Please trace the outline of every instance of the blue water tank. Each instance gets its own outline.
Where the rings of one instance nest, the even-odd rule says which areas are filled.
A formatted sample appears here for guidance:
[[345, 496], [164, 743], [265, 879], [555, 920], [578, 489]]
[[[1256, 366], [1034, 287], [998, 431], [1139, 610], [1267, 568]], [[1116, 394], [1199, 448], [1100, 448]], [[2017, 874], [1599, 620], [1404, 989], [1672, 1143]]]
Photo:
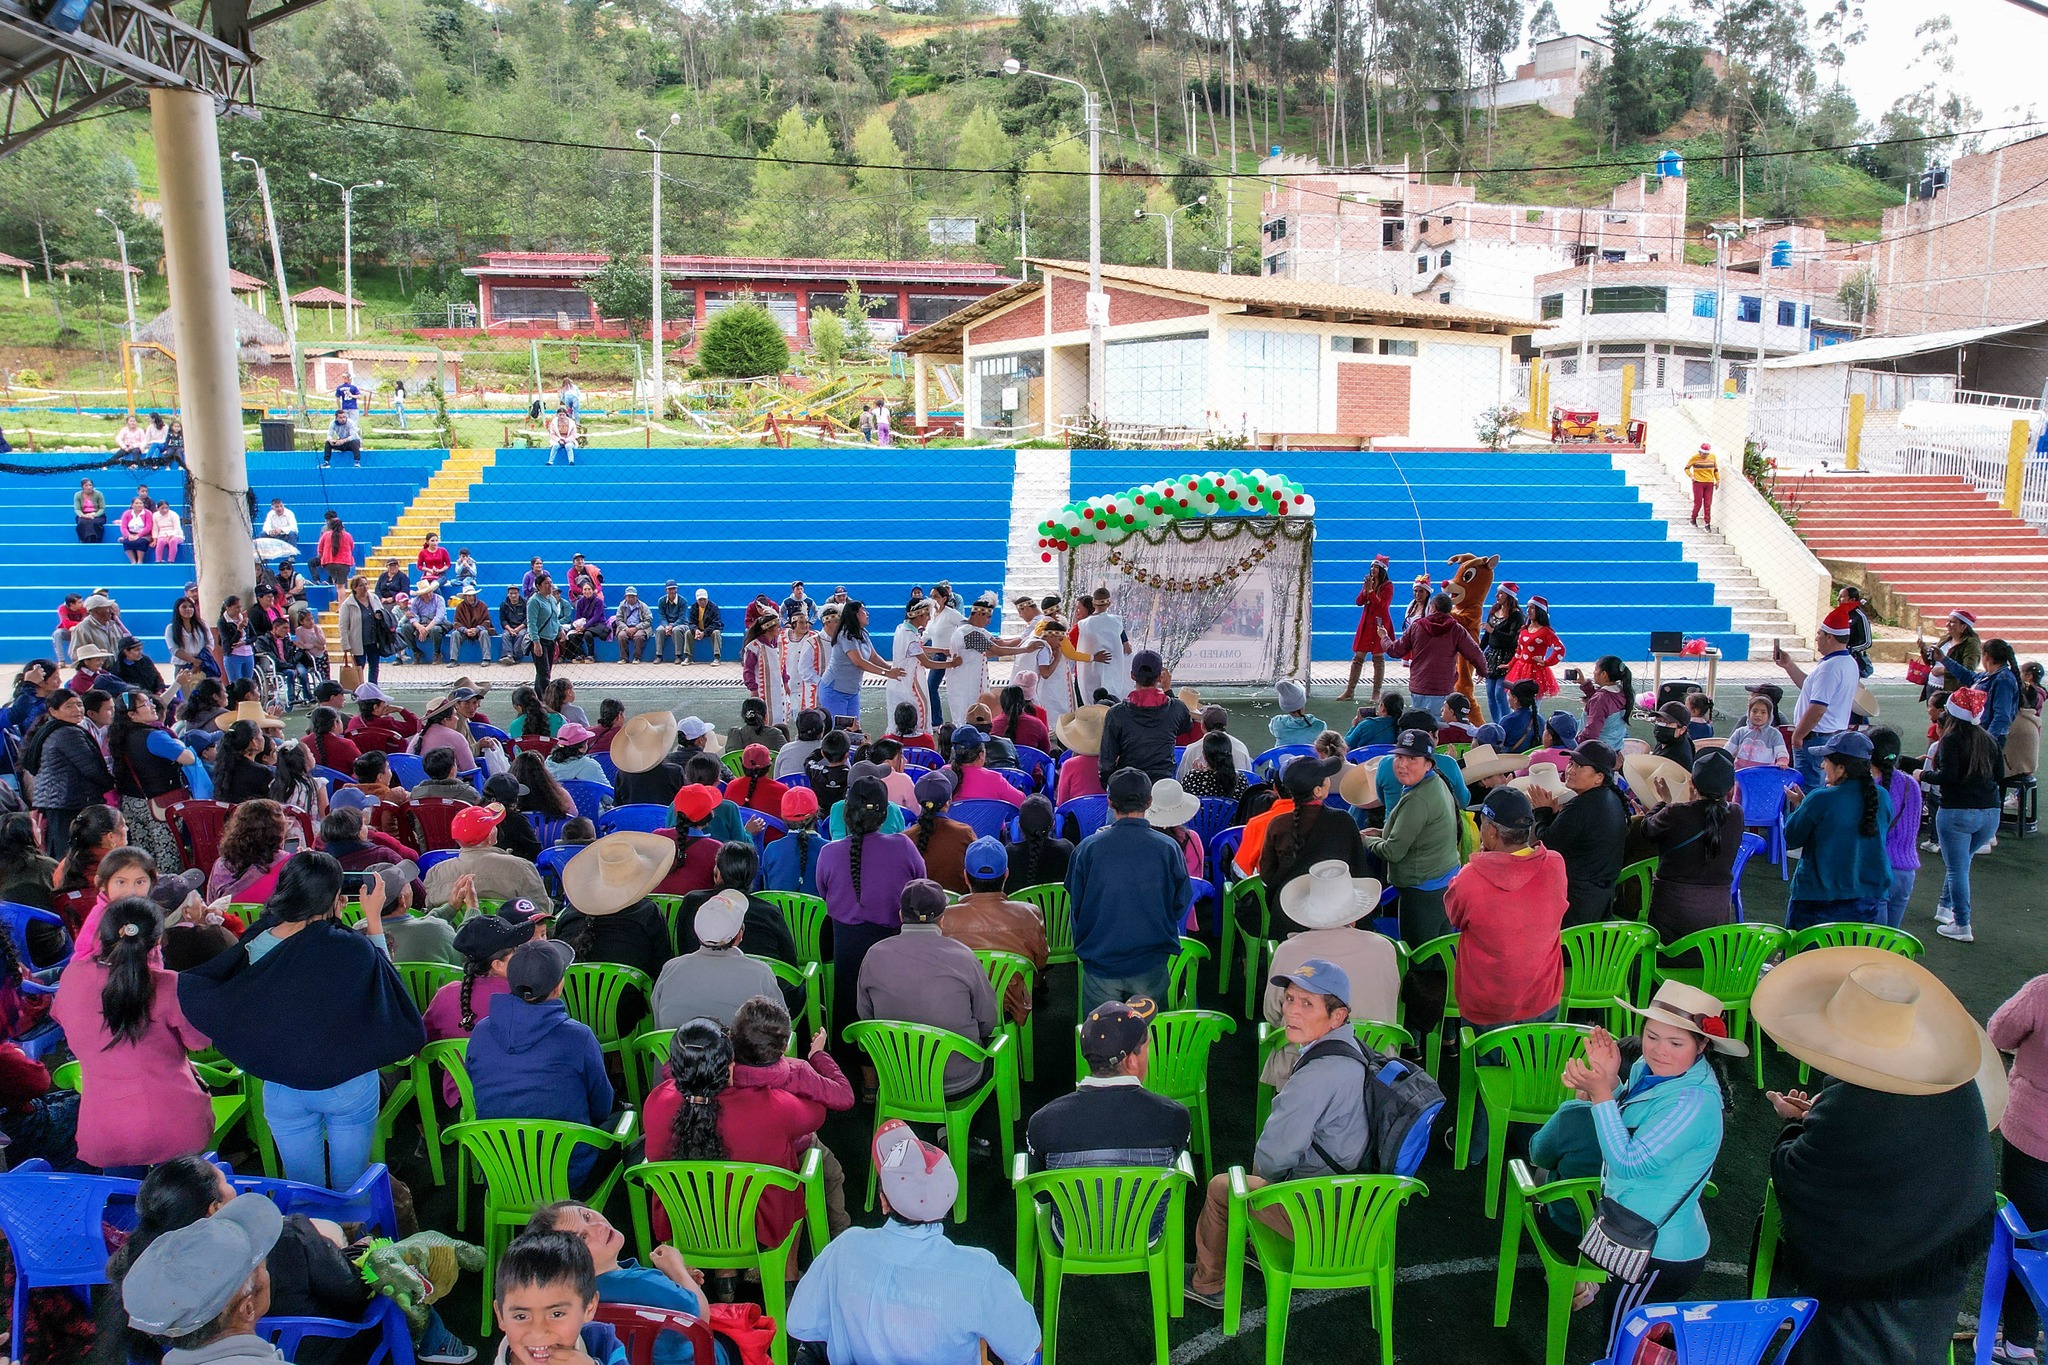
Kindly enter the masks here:
[[1657, 160], [1657, 173], [1660, 177], [1683, 178], [1683, 163], [1681, 155], [1675, 150], [1668, 149], [1659, 153]]
[[1279, 145], [1270, 146], [1269, 155], [1277, 158], [1283, 154], [1283, 148]]
[[1792, 264], [1792, 244], [1787, 240], [1780, 240], [1773, 243], [1770, 256], [1770, 264], [1772, 268], [1786, 268]]

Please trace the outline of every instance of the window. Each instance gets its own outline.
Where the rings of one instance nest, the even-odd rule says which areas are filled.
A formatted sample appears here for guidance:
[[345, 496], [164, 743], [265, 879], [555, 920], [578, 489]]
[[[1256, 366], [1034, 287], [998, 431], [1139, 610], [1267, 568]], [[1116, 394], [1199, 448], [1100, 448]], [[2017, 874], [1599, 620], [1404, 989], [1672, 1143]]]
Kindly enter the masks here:
[[1227, 333], [1226, 351], [1233, 411], [1225, 413], [1226, 418], [1258, 431], [1316, 431], [1320, 424], [1320, 379], [1322, 364], [1319, 340], [1314, 334], [1230, 328]]
[[1645, 354], [1646, 349], [1644, 343], [1601, 344], [1598, 348], [1599, 354], [1608, 355], [1641, 356]]
[[1423, 274], [1428, 272], [1430, 266], [1431, 258], [1427, 253], [1416, 257], [1416, 274]]
[[1287, 264], [1287, 253], [1281, 252], [1265, 258], [1265, 273], [1270, 276], [1282, 275], [1286, 272]]
[[1540, 319], [1545, 320], [1560, 319], [1563, 314], [1563, 293], [1554, 293], [1542, 296], [1540, 303]]
[[1623, 263], [1626, 259], [1626, 252], [1621, 250], [1603, 249], [1600, 254], [1603, 263]]
[[535, 289], [494, 287], [489, 292], [491, 318], [495, 322], [532, 321], [537, 320], [552, 323], [565, 315], [574, 322], [587, 323], [592, 319], [592, 307], [588, 297], [581, 289]]
[[1034, 420], [1035, 390], [1042, 386], [1044, 353], [1041, 349], [1008, 355], [974, 358], [970, 368], [969, 411], [976, 414], [976, 427], [1002, 429], [1030, 425]]
[[1693, 296], [1692, 315], [1701, 318], [1712, 318], [1716, 316], [1716, 308], [1717, 296], [1713, 291], [1697, 290]]
[[1711, 360], [1685, 359], [1683, 363], [1683, 387], [1690, 390], [1708, 388], [1712, 383], [1712, 364]]
[[1345, 336], [1332, 336], [1331, 341], [1331, 348], [1334, 353], [1352, 353], [1355, 349], [1359, 349], [1359, 343], [1363, 343], [1362, 349], [1369, 351], [1371, 347], [1370, 339], [1356, 338]]
[[[781, 291], [762, 292], [753, 291], [749, 300], [766, 310], [786, 336], [795, 336], [797, 328], [797, 309], [796, 296], [793, 292]], [[735, 291], [708, 291], [705, 296], [705, 322], [742, 302], [742, 293]]]
[[[975, 301], [974, 297], [921, 294], [912, 293], [908, 299], [909, 327], [913, 329], [923, 327], [939, 321]], [[883, 306], [875, 316], [891, 311], [892, 300], [883, 297], [881, 301]], [[864, 296], [864, 302], [876, 296]]]
[[1109, 343], [1105, 350], [1105, 401], [1108, 413], [1116, 421], [1161, 426], [1198, 427], [1205, 425], [1207, 337], [1206, 333]]
[[1288, 222], [1284, 217], [1275, 219], [1264, 225], [1263, 231], [1267, 240], [1272, 241], [1284, 240], [1288, 235]]
[[1578, 361], [1575, 355], [1557, 359], [1555, 363], [1555, 373], [1562, 376], [1569, 376], [1578, 374]]
[[1452, 296], [1449, 291], [1444, 291], [1439, 293], [1437, 301], [1441, 304], [1447, 305], [1451, 303]]
[[1589, 312], [1596, 314], [1643, 313], [1662, 313], [1666, 311], [1666, 288], [1659, 286], [1609, 286], [1591, 289]]
[[1382, 248], [1398, 248], [1402, 245], [1403, 223], [1397, 219], [1382, 221]]
[[1782, 327], [1791, 327], [1797, 325], [1797, 306], [1794, 302], [1786, 300], [1780, 300], [1777, 305], [1776, 324]]
[[[840, 291], [810, 290], [807, 295], [810, 309], [814, 315], [821, 311], [837, 313], [843, 312], [847, 295]], [[877, 299], [868, 295], [863, 295], [863, 304], [871, 310], [869, 316], [875, 316]]]
[[1378, 343], [1379, 355], [1413, 357], [1417, 356], [1417, 344], [1414, 340], [1391, 339], [1381, 339]]
[[1811, 305], [1801, 305], [1800, 327], [1810, 327], [1812, 322], [1811, 309]]
[[1754, 323], [1761, 320], [1761, 298], [1754, 296], [1739, 296], [1737, 320], [1741, 322]]
[[1454, 220], [1451, 215], [1446, 214], [1441, 217], [1440, 221], [1443, 226], [1450, 226]]
[[1439, 257], [1439, 268], [1447, 268], [1451, 265], [1452, 255], [1449, 250], [1444, 250]]

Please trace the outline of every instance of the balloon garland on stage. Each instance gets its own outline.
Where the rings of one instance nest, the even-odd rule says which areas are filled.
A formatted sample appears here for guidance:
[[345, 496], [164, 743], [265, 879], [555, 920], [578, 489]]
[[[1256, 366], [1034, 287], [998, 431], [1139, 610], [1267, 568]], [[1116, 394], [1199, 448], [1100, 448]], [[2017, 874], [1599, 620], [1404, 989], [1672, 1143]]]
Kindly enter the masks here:
[[1224, 516], [1313, 517], [1316, 503], [1299, 484], [1285, 476], [1260, 469], [1230, 471], [1186, 475], [1142, 485], [1120, 492], [1075, 501], [1039, 524], [1041, 560], [1050, 564], [1055, 556], [1080, 546], [1121, 539], [1131, 533], [1190, 518]]

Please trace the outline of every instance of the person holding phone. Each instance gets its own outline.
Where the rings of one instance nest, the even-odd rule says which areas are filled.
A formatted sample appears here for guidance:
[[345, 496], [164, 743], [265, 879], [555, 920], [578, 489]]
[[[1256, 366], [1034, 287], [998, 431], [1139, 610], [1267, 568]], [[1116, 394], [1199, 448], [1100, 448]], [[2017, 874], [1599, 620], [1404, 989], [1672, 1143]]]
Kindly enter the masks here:
[[1818, 658], [1810, 670], [1800, 668], [1774, 641], [1772, 658], [1800, 688], [1795, 708], [1791, 749], [1805, 789], [1810, 793], [1824, 785], [1821, 769], [1821, 752], [1831, 738], [1849, 727], [1860, 674], [1845, 645], [1852, 628], [1850, 607], [1841, 603], [1820, 623], [1814, 639]]

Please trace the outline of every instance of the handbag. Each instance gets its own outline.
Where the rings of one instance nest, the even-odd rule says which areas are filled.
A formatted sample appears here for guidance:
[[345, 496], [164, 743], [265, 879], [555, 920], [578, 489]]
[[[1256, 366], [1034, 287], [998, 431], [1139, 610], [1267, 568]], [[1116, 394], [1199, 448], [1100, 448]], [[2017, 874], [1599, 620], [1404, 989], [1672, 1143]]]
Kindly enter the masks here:
[[1930, 666], [1925, 659], [1916, 657], [1908, 660], [1906, 672], [1906, 679], [1910, 684], [1923, 685], [1928, 681], [1931, 671]]
[[1630, 1284], [1640, 1283], [1651, 1257], [1657, 1234], [1668, 1220], [1704, 1186], [1711, 1173], [1711, 1167], [1667, 1212], [1664, 1218], [1653, 1223], [1604, 1194], [1598, 1201], [1594, 1218], [1585, 1231], [1579, 1244], [1579, 1252], [1619, 1281]]
[[338, 681], [346, 692], [352, 693], [361, 686], [364, 680], [363, 668], [351, 663], [345, 663], [339, 668]]

